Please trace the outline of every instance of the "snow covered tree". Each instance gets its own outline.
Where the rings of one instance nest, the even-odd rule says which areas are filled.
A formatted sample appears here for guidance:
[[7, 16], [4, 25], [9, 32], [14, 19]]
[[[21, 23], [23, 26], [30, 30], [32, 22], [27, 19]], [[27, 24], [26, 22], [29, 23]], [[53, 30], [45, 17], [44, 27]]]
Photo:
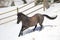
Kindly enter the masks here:
[[27, 3], [26, 0], [22, 0], [24, 3], [25, 5]]
[[15, 6], [14, 1], [11, 3], [11, 6]]
[[43, 0], [43, 7], [45, 12], [45, 8], [48, 9], [50, 5], [49, 4], [48, 0]]
[[60, 1], [60, 0], [55, 0], [53, 1], [59, 3]]
[[6, 7], [11, 5], [12, 0], [0, 0], [0, 9], [2, 7]]
[[39, 4], [41, 2], [43, 2], [43, 0], [35, 0], [35, 6]]

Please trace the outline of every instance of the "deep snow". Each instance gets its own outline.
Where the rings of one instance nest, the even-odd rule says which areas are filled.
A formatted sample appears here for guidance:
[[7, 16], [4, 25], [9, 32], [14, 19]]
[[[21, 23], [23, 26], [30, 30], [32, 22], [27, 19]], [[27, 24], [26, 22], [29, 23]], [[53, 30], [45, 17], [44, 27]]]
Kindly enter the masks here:
[[[50, 20], [45, 17], [44, 20], [43, 25], [44, 27], [42, 31], [39, 31], [39, 26], [40, 28], [39, 24], [38, 26], [34, 32], [31, 30], [35, 27], [28, 28], [28, 29], [24, 31], [24, 35], [20, 37], [18, 37], [18, 35], [20, 31], [22, 24], [22, 22], [19, 23], [21, 24], [16, 24], [16, 20], [2, 25], [0, 25], [0, 40], [35, 40], [33, 39], [38, 40], [60, 40], [60, 19], [59, 21], [60, 17], [60, 3], [54, 3], [56, 4], [52, 4], [49, 9], [48, 9], [45, 11], [44, 11], [41, 9], [37, 11], [32, 14], [31, 14], [27, 16], [32, 16], [36, 13], [46, 14], [50, 16], [57, 16], [55, 15], [59, 16], [54, 20]], [[1, 10], [2, 12], [4, 11], [2, 10]], [[26, 13], [25, 11], [24, 13]], [[0, 17], [1, 17], [1, 16], [0, 15]]]

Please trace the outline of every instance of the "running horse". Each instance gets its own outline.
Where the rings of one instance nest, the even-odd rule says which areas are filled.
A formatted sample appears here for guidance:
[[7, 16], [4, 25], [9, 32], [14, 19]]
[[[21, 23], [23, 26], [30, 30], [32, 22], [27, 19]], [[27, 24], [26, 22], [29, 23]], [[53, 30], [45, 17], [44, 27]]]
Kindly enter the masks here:
[[21, 35], [23, 35], [23, 31], [28, 28], [34, 26], [36, 27], [32, 30], [34, 31], [37, 26], [38, 22], [41, 27], [40, 28], [41, 31], [43, 27], [43, 25], [42, 24], [44, 20], [44, 17], [46, 17], [50, 19], [54, 19], [58, 16], [54, 17], [51, 17], [45, 14], [40, 14], [38, 13], [31, 17], [29, 17], [25, 15], [21, 12], [20, 11], [17, 15], [17, 23], [18, 25], [21, 20], [22, 22], [22, 27], [18, 36], [19, 37]]

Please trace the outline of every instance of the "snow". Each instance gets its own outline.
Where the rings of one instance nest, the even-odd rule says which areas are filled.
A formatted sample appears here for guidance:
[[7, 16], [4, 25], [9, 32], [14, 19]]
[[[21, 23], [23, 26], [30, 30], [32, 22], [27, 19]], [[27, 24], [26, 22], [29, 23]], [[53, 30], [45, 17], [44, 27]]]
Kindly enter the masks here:
[[[37, 13], [46, 14], [50, 16], [56, 16], [57, 15], [57, 18], [55, 20], [50, 20], [46, 18], [46, 17], [44, 18], [43, 26], [44, 28], [41, 31], [39, 31], [40, 26], [38, 25], [38, 26], [35, 31], [32, 31], [33, 30], [34, 26], [27, 29], [24, 31], [24, 35], [23, 36], [18, 37], [18, 34], [19, 34], [22, 25], [22, 22], [20, 22], [20, 24], [15, 23], [17, 22], [17, 20], [2, 25], [0, 25], [0, 40], [60, 40], [60, 20], [59, 20], [60, 19], [60, 3], [56, 3], [51, 5], [49, 9], [46, 9], [46, 11], [43, 11], [43, 9], [41, 9], [35, 12], [33, 12], [34, 13], [27, 16], [31, 16], [32, 15], [32, 16]], [[6, 8], [4, 8], [0, 10], [1, 14], [2, 12], [5, 12], [11, 9], [11, 10], [15, 8], [13, 6], [12, 9], [11, 9], [11, 7], [8, 8], [8, 10], [4, 10], [4, 9], [6, 9]], [[4, 17], [14, 13], [13, 14], [16, 13], [16, 11], [15, 12], [12, 12], [10, 14], [4, 14]], [[30, 11], [28, 10], [30, 12], [31, 10], [35, 10], [36, 7], [34, 9], [30, 9]], [[4, 21], [0, 20], [1, 23], [4, 22], [5, 20], [3, 20]], [[9, 19], [8, 20], [15, 18], [16, 16]], [[0, 18], [2, 18], [3, 15], [0, 15]], [[24, 12], [24, 15], [26, 13], [27, 14], [28, 12]], [[37, 7], [40, 7], [40, 6], [37, 6]], [[22, 10], [22, 9], [21, 10]], [[3, 10], [4, 10], [4, 11]], [[2, 21], [2, 22], [1, 22]]]
[[[12, 2], [14, 2], [15, 6], [18, 6], [23, 4], [25, 3], [21, 0], [0, 0], [0, 6], [11, 6]], [[27, 2], [27, 4], [35, 0], [26, 0]]]

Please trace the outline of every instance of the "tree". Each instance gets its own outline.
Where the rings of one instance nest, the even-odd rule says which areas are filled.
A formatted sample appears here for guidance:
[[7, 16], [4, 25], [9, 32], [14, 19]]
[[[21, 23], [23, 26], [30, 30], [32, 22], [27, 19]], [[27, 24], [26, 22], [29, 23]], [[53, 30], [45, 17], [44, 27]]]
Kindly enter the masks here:
[[39, 4], [41, 2], [43, 2], [43, 0], [35, 0], [35, 6]]
[[22, 0], [24, 3], [25, 5], [27, 3], [26, 0]]
[[0, 5], [1, 9], [2, 7], [6, 7], [11, 5], [12, 0], [0, 0]]
[[11, 6], [15, 6], [14, 1], [11, 3]]
[[60, 0], [55, 0], [53, 1], [59, 3], [60, 1]]
[[48, 9], [50, 5], [49, 4], [48, 0], [43, 0], [43, 7], [45, 12], [45, 8]]

